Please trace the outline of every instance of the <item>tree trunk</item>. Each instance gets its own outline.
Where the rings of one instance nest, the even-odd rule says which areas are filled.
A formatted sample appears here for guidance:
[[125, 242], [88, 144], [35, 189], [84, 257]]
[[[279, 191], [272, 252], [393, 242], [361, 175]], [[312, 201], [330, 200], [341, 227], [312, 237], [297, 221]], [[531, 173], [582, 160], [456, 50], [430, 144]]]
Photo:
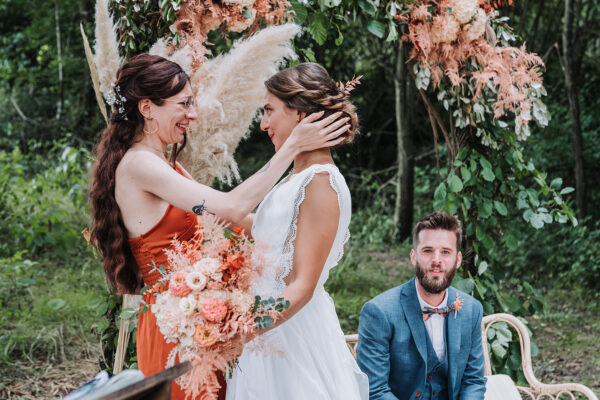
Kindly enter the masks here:
[[412, 139], [410, 130], [409, 111], [409, 101], [408, 94], [409, 76], [405, 59], [405, 45], [402, 41], [400, 47], [397, 51], [396, 64], [396, 72], [394, 76], [396, 129], [397, 133], [397, 173], [396, 198], [394, 216], [395, 231], [394, 236], [396, 240], [403, 240], [411, 235], [413, 215], [414, 179], [414, 168]]
[[57, 120], [61, 118], [63, 102], [63, 70], [61, 37], [60, 26], [59, 13], [58, 0], [55, 0], [55, 18], [57, 51], [58, 73], [58, 97], [55, 117]]
[[578, 92], [573, 73], [573, 58], [571, 42], [572, 12], [572, 0], [565, 0], [564, 19], [564, 24], [562, 34], [562, 42], [564, 63], [563, 67], [568, 100], [571, 123], [571, 133], [573, 149], [577, 213], [578, 217], [582, 218], [586, 216], [586, 195], [584, 175], [583, 142], [580, 121], [580, 114], [578, 100]]

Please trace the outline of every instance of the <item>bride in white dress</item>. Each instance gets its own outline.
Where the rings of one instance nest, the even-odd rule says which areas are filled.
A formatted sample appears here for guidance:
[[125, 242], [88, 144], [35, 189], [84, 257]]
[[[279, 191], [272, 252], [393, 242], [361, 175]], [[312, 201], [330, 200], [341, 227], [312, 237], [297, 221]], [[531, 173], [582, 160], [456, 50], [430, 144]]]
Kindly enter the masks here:
[[[329, 148], [315, 151], [302, 153], [296, 157], [292, 173], [275, 186], [259, 206], [256, 215], [248, 215], [243, 224], [252, 234], [257, 243], [267, 245], [266, 256], [274, 261], [280, 268], [264, 274], [256, 286], [257, 293], [263, 297], [283, 297], [292, 304], [276, 322], [275, 327], [247, 344], [232, 377], [227, 384], [227, 400], [368, 400], [368, 377], [361, 372], [345, 343], [333, 301], [324, 288], [329, 272], [342, 259], [344, 243], [350, 238], [348, 228], [351, 216], [351, 197], [344, 178], [334, 164]], [[350, 142], [359, 125], [354, 107], [343, 92], [339, 90], [324, 68], [317, 64], [304, 63], [280, 72], [265, 82], [267, 90], [261, 129], [267, 132], [277, 151], [301, 118], [313, 112], [324, 111], [327, 115], [341, 110], [347, 118], [341, 120], [350, 125], [347, 135]]]

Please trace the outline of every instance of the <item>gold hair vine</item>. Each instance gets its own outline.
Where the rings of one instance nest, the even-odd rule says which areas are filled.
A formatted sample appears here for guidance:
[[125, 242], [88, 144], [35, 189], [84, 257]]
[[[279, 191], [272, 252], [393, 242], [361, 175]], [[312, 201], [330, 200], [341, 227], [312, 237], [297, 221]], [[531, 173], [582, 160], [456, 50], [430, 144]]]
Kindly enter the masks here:
[[352, 80], [348, 81], [344, 84], [341, 82], [336, 82], [336, 86], [338, 87], [341, 92], [347, 95], [350, 95], [350, 92], [355, 89], [355, 86], [361, 84], [360, 80], [363, 76], [364, 75], [360, 75], [357, 77], [353, 76]]

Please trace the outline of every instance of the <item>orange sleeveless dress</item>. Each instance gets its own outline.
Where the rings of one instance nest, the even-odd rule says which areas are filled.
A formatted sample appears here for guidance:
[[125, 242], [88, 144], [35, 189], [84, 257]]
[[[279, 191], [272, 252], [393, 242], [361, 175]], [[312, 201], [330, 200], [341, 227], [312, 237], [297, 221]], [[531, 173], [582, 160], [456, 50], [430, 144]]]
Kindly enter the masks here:
[[[172, 247], [171, 243], [174, 238], [180, 241], [189, 241], [200, 226], [196, 215], [169, 205], [165, 213], [159, 222], [147, 232], [137, 237], [129, 239], [129, 245], [142, 274], [144, 285], [153, 285], [162, 277], [158, 270], [151, 272], [153, 268], [153, 262], [158, 266], [163, 265], [165, 269], [169, 269], [167, 257], [164, 250]], [[146, 376], [152, 375], [165, 369], [167, 357], [176, 344], [166, 342], [157, 325], [155, 316], [150, 309], [139, 315], [136, 340], [138, 367]], [[185, 394], [179, 385], [173, 382], [171, 389], [171, 400], [184, 400]], [[219, 399], [225, 399], [225, 380], [219, 372], [219, 380], [222, 388], [219, 392]], [[144, 300], [149, 306], [155, 303], [156, 297], [149, 293], [144, 296]], [[183, 175], [178, 164], [176, 171]]]

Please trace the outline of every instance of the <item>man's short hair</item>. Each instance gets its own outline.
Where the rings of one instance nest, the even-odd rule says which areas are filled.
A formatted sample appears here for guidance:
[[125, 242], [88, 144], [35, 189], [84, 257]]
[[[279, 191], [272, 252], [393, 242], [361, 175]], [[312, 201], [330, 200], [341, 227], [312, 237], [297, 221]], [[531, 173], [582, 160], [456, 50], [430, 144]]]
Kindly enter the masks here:
[[413, 229], [413, 247], [416, 249], [418, 245], [418, 236], [421, 231], [426, 229], [431, 230], [445, 230], [455, 232], [457, 239], [457, 251], [460, 251], [462, 240], [462, 231], [460, 222], [457, 217], [448, 214], [440, 211], [436, 211], [418, 220]]

